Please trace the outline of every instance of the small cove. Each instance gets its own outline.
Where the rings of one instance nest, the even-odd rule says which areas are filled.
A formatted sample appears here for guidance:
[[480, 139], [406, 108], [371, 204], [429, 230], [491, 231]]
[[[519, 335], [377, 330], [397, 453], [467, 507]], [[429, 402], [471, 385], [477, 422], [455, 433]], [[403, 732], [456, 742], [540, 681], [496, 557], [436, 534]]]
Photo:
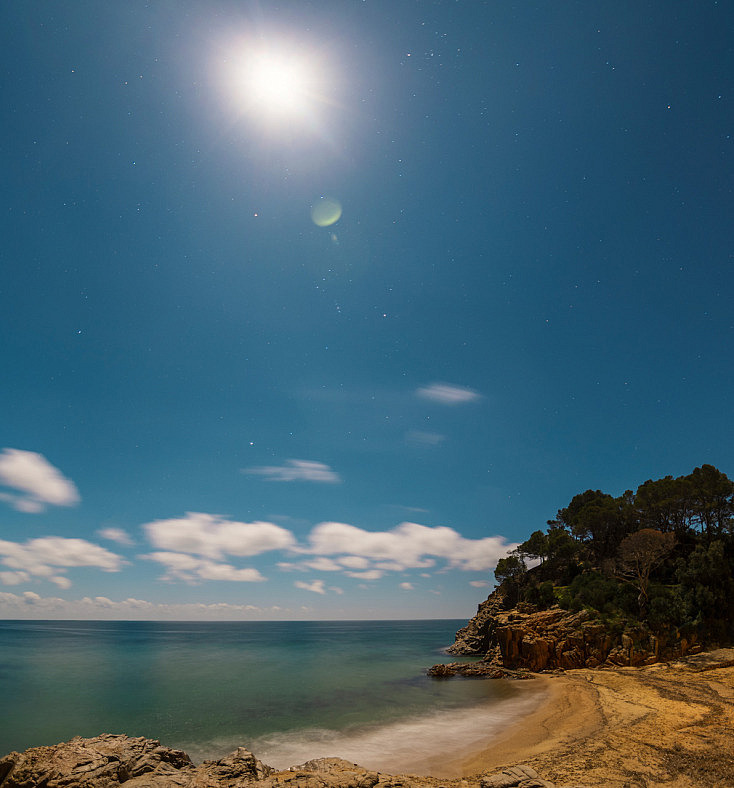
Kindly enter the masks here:
[[0, 621], [0, 690], [11, 713], [0, 720], [0, 753], [106, 732], [158, 738], [163, 744], [185, 750], [196, 761], [222, 757], [239, 745], [247, 747], [267, 764], [283, 767], [325, 755], [340, 756], [371, 768], [413, 770], [445, 753], [469, 750], [538, 701], [532, 692], [507, 682], [467, 680], [437, 681], [424, 676], [425, 668], [444, 659], [444, 652], [463, 620], [413, 621], [238, 622]]

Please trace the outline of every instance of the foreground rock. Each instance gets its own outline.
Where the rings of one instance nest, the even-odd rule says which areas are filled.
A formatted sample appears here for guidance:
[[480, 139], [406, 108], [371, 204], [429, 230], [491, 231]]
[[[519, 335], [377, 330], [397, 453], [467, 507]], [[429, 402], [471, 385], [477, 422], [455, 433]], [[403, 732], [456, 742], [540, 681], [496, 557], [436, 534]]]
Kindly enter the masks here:
[[[556, 605], [543, 611], [524, 604], [505, 610], [503, 593], [498, 590], [479, 606], [477, 613], [466, 626], [457, 632], [455, 643], [447, 651], [455, 655], [474, 655], [483, 657], [485, 675], [491, 675], [492, 668], [526, 669], [535, 672], [558, 669], [635, 666], [648, 665], [698, 652], [702, 648], [695, 640], [677, 636], [665, 641], [643, 630], [612, 631], [586, 610], [575, 612], [564, 610]], [[468, 668], [455, 671], [463, 675], [481, 675]], [[433, 667], [431, 675], [438, 675]]]
[[[243, 788], [250, 786], [261, 788], [405, 788], [412, 786], [470, 788], [554, 788], [553, 784], [541, 779], [530, 766], [515, 766], [496, 773], [460, 780], [440, 780], [428, 777], [382, 775], [338, 758], [325, 758], [311, 761], [285, 771], [277, 771], [263, 764], [243, 747], [223, 759], [194, 765], [184, 752], [162, 746], [158, 741], [121, 735], [104, 734], [93, 738], [76, 738], [58, 745], [32, 748], [23, 753], [11, 753], [0, 761], [0, 788], [112, 788], [123, 784], [128, 788]], [[565, 788], [584, 788], [576, 785]]]
[[272, 770], [262, 764], [244, 748], [240, 748], [226, 758], [216, 762], [207, 762], [196, 768], [186, 753], [160, 745], [158, 741], [139, 737], [133, 738], [122, 735], [103, 734], [89, 739], [77, 737], [66, 743], [29, 749], [23, 753], [11, 753], [0, 761], [0, 787], [5, 788], [30, 788], [34, 786], [80, 786], [92, 788], [106, 788], [123, 784], [132, 788], [144, 788], [156, 786], [188, 786], [195, 788], [211, 785], [234, 786], [250, 784], [267, 776]]

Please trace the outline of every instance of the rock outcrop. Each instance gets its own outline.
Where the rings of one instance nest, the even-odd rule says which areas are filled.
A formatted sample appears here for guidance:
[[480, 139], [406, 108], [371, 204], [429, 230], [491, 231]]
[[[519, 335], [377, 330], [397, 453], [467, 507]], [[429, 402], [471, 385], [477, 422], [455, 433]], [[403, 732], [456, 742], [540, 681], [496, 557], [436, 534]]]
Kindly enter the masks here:
[[272, 770], [262, 764], [244, 748], [240, 748], [224, 759], [195, 766], [185, 752], [162, 746], [157, 740], [119, 735], [103, 734], [93, 738], [76, 737], [62, 744], [32, 748], [22, 753], [12, 752], [0, 761], [0, 788], [31, 788], [35, 786], [71, 786], [83, 788], [106, 788], [123, 784], [132, 788], [150, 788], [168, 786], [200, 788], [211, 785], [232, 787], [250, 784], [269, 775]]
[[442, 674], [440, 666], [434, 666], [428, 673], [435, 676], [451, 675], [450, 671], [464, 675], [500, 675], [497, 669], [525, 669], [536, 672], [545, 670], [608, 666], [639, 666], [677, 658], [702, 650], [696, 641], [678, 637], [666, 642], [642, 629], [612, 630], [587, 610], [575, 612], [564, 610], [556, 605], [546, 610], [538, 610], [532, 605], [523, 604], [505, 611], [503, 595], [498, 590], [479, 606], [476, 616], [457, 633], [455, 642], [448, 650], [450, 654], [482, 656], [480, 663], [451, 663]]
[[397, 776], [380, 774], [339, 758], [321, 758], [281, 772], [263, 764], [244, 748], [239, 748], [228, 756], [217, 761], [205, 761], [197, 766], [181, 751], [162, 746], [158, 741], [121, 735], [103, 734], [93, 738], [77, 738], [57, 745], [32, 748], [22, 753], [13, 752], [0, 760], [0, 788], [114, 788], [123, 784], [128, 788], [406, 788], [413, 786], [424, 788], [554, 788], [552, 784], [543, 780], [529, 766], [517, 766], [495, 774], [477, 775], [473, 778], [440, 780], [436, 778], [403, 775]]
[[486, 655], [496, 644], [493, 637], [495, 624], [498, 616], [504, 609], [505, 598], [501, 589], [497, 589], [483, 602], [479, 604], [475, 615], [467, 624], [456, 633], [455, 642], [447, 649], [448, 653], [455, 655]]

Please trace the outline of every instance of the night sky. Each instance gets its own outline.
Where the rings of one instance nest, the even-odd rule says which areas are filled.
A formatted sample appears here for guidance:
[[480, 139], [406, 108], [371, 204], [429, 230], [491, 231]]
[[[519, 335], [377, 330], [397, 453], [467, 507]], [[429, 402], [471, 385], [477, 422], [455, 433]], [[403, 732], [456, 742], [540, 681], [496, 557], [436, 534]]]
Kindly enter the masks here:
[[495, 562], [587, 487], [618, 495], [650, 478], [689, 473], [704, 462], [734, 473], [734, 192], [734, 5], [726, 0], [632, 2], [336, 0], [278, 2], [36, 0], [1, 4], [0, 245], [0, 618], [468, 618], [492, 587]]

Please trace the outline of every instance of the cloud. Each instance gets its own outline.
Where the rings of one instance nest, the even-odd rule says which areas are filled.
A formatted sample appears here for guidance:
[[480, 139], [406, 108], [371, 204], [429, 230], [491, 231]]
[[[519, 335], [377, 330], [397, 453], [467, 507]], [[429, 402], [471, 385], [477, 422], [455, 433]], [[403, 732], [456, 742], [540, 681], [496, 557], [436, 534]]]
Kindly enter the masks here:
[[414, 590], [414, 586], [412, 583], [408, 582], [404, 582], [400, 583], [400, 588], [404, 590]]
[[376, 580], [380, 579], [384, 576], [384, 572], [378, 569], [374, 569], [361, 572], [355, 572], [349, 571], [344, 573], [348, 576], [359, 579], [366, 580]]
[[47, 505], [72, 506], [79, 503], [80, 497], [76, 486], [40, 454], [33, 452], [9, 448], [5, 448], [0, 455], [0, 484], [20, 492], [20, 494], [0, 493], [0, 499], [10, 504], [18, 511], [29, 513], [36, 513], [44, 511]]
[[313, 461], [290, 459], [282, 466], [265, 466], [243, 469], [244, 473], [263, 476], [267, 481], [286, 482], [303, 481], [321, 483], [338, 483], [342, 481], [337, 473], [324, 463]]
[[12, 585], [17, 585], [26, 582], [30, 579], [30, 575], [26, 572], [22, 571], [16, 571], [12, 572], [6, 571], [0, 571], [0, 584], [9, 586]]
[[293, 614], [291, 610], [273, 606], [265, 608], [248, 604], [233, 604], [221, 602], [209, 603], [190, 603], [170, 604], [154, 603], [132, 597], [119, 601], [115, 601], [103, 596], [90, 597], [74, 600], [66, 600], [56, 597], [43, 597], [33, 592], [28, 591], [21, 594], [0, 592], [0, 618], [42, 619], [47, 618], [63, 619], [152, 620], [223, 620], [286, 617], [291, 618]]
[[216, 560], [222, 559], [226, 555], [242, 557], [258, 555], [270, 551], [288, 549], [295, 545], [295, 538], [289, 530], [268, 522], [259, 522], [247, 523], [230, 521], [218, 515], [190, 512], [183, 518], [153, 521], [142, 526], [149, 540], [153, 546], [162, 550], [177, 553], [188, 553]]
[[320, 557], [314, 560], [302, 562], [303, 567], [309, 569], [319, 571], [325, 571], [329, 572], [334, 571], [343, 571], [343, 566], [330, 558], [324, 557]]
[[475, 580], [469, 582], [469, 586], [470, 585], [477, 588], [483, 588], [488, 587], [492, 585], [489, 581]]
[[309, 535], [310, 551], [316, 554], [330, 556], [340, 555], [365, 558], [381, 562], [375, 567], [387, 571], [402, 571], [409, 568], [423, 568], [434, 565], [436, 559], [444, 559], [449, 567], [467, 571], [487, 571], [495, 566], [499, 558], [504, 557], [512, 546], [502, 537], [487, 537], [480, 539], [466, 539], [450, 527], [430, 527], [406, 521], [390, 531], [370, 532], [348, 524], [333, 522], [325, 522], [316, 526]]
[[108, 527], [97, 530], [97, 535], [103, 538], [117, 543], [123, 546], [131, 546], [134, 544], [134, 540], [123, 529], [112, 527]]
[[231, 565], [193, 556], [188, 554], [171, 552], [155, 552], [141, 557], [161, 564], [167, 569], [161, 579], [168, 580], [180, 580], [190, 583], [195, 583], [204, 580], [209, 580], [239, 582], [261, 582], [266, 580], [256, 568], [237, 568]]
[[338, 558], [339, 564], [353, 570], [364, 570], [370, 568], [371, 562], [362, 556], [351, 555]]
[[119, 571], [123, 563], [121, 557], [99, 546], [82, 539], [55, 537], [42, 537], [26, 541], [24, 544], [0, 540], [0, 563], [12, 571], [0, 573], [0, 582], [6, 585], [12, 585], [24, 582], [31, 577], [44, 579], [54, 583], [62, 588], [69, 588], [72, 582], [61, 573], [72, 567], [93, 567], [109, 572]]
[[417, 389], [416, 395], [420, 397], [440, 404], [451, 405], [463, 404], [479, 400], [481, 396], [478, 392], [472, 389], [443, 383], [433, 383], [428, 386]]
[[[361, 580], [378, 580], [388, 572], [398, 573], [413, 569], [488, 571], [514, 546], [499, 536], [468, 540], [452, 528], [425, 526], [407, 521], [388, 531], [368, 531], [346, 523], [322, 522], [312, 529], [305, 544], [298, 544], [292, 531], [268, 522], [245, 523], [227, 520], [223, 516], [201, 513], [187, 513], [184, 517], [150, 522], [141, 526], [155, 551], [140, 557], [159, 563], [165, 567], [164, 579], [191, 582], [214, 580], [257, 582], [265, 579], [258, 570], [233, 566], [230, 557], [249, 557], [272, 551], [285, 551], [302, 556], [299, 561], [280, 561], [276, 564], [281, 571], [310, 571], [338, 573]], [[119, 537], [117, 529], [105, 530], [106, 535]]]
[[[352, 570], [368, 570], [373, 568], [373, 563], [369, 560], [361, 556], [350, 556], [340, 556], [336, 560], [324, 556], [320, 556], [314, 559], [297, 562], [281, 562], [277, 566], [284, 571], [291, 571], [295, 570], [304, 571], [311, 571], [334, 572], [339, 571], [343, 572], [347, 569]], [[296, 549], [303, 552], [303, 548]]]
[[295, 587], [315, 593], [322, 595], [326, 594], [325, 584], [323, 580], [316, 579], [312, 583], [308, 583], [301, 581], [296, 581], [294, 584]]

